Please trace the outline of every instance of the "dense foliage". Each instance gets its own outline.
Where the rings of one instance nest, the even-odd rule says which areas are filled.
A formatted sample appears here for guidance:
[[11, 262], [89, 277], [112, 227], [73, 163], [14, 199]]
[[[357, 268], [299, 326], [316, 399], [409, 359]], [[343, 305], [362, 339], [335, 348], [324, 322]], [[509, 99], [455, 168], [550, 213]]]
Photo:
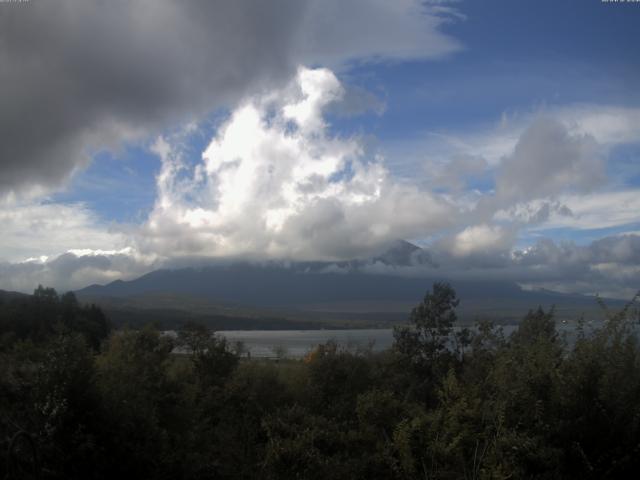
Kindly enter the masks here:
[[632, 478], [640, 468], [640, 354], [635, 323], [629, 310], [608, 314], [596, 328], [578, 323], [570, 342], [557, 331], [552, 311], [533, 310], [523, 319], [518, 330], [509, 336], [487, 321], [472, 329], [455, 329], [457, 298], [451, 286], [437, 283], [411, 313], [409, 325], [396, 329], [394, 348], [382, 353], [344, 348], [331, 342], [317, 347], [304, 360], [252, 361], [241, 359], [222, 338], [199, 325], [186, 325], [175, 339], [150, 328], [109, 332], [108, 323], [98, 308], [78, 305], [71, 293], [59, 296], [51, 289], [38, 288], [34, 296], [2, 301], [0, 312], [0, 447], [9, 453], [0, 478], [91, 478], [385, 479]]

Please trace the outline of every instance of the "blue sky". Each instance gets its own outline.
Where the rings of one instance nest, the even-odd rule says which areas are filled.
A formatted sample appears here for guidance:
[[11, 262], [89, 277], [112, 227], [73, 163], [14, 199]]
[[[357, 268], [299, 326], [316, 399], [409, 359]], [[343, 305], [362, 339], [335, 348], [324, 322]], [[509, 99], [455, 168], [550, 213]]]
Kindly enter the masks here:
[[[178, 256], [243, 256], [247, 258], [337, 258], [366, 254], [384, 246], [396, 234], [430, 248], [455, 270], [473, 270], [481, 264], [522, 271], [522, 284], [591, 293], [606, 282], [605, 272], [629, 249], [626, 263], [640, 261], [635, 235], [640, 231], [640, 199], [640, 114], [639, 3], [592, 0], [518, 2], [502, 0], [436, 2], [358, 0], [326, 3], [310, 0], [280, 11], [261, 11], [249, 2], [181, 10], [172, 0], [162, 0], [155, 21], [136, 25], [135, 7], [129, 5], [106, 26], [91, 27], [106, 7], [97, 3], [72, 11], [82, 22], [61, 16], [21, 47], [17, 25], [32, 27], [49, 13], [43, 5], [15, 8], [3, 4], [7, 55], [16, 76], [7, 78], [17, 91], [5, 91], [7, 111], [39, 118], [33, 129], [46, 134], [10, 143], [14, 135], [5, 130], [9, 161], [0, 190], [6, 209], [14, 208], [8, 236], [0, 242], [0, 258], [13, 273], [28, 259], [41, 258], [44, 265], [68, 251], [75, 256], [128, 256], [123, 266], [90, 272], [79, 261], [73, 287], [95, 275], [99, 280], [133, 276]], [[512, 263], [514, 251], [542, 254], [542, 239], [569, 249], [586, 264], [542, 277]], [[598, 241], [610, 237], [632, 242], [604, 259], [594, 253]], [[629, 293], [640, 276], [640, 267], [618, 281], [617, 292]], [[243, 130], [253, 151], [225, 139], [225, 131]], [[24, 285], [37, 274], [58, 280], [52, 268], [37, 270], [30, 259]], [[247, 104], [263, 123], [261, 127], [240, 121]], [[48, 218], [56, 209], [75, 219], [69, 228]], [[392, 215], [412, 203], [420, 205], [414, 214]], [[37, 90], [33, 105], [12, 100], [34, 97], [21, 83]], [[222, 21], [226, 17], [243, 19], [230, 30]], [[56, 67], [44, 60], [40, 48], [59, 61]], [[303, 176], [285, 180], [280, 167]], [[294, 155], [308, 160], [280, 160], [278, 155]], [[52, 80], [38, 87], [35, 74]], [[82, 48], [70, 45], [72, 38], [84, 40]], [[77, 7], [61, 0], [61, 10]], [[183, 35], [167, 34], [167, 24]], [[242, 201], [246, 212], [233, 210]], [[317, 103], [303, 103], [316, 95]]]

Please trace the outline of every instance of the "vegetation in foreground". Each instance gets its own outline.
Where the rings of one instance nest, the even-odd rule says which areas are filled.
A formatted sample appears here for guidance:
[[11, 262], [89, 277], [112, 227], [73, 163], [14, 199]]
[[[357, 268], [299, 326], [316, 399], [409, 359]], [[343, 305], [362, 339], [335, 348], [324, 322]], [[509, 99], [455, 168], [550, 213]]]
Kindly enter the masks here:
[[[475, 330], [455, 331], [457, 297], [447, 284], [436, 284], [410, 315], [410, 324], [395, 331], [395, 346], [387, 352], [350, 351], [330, 342], [319, 346], [302, 361], [274, 362], [241, 362], [227, 343], [199, 325], [187, 325], [174, 340], [153, 329], [112, 331], [99, 308], [79, 305], [72, 293], [59, 296], [52, 290], [39, 288], [32, 297], [4, 301], [0, 306], [0, 446], [9, 455], [0, 469], [0, 478], [163, 478], [384, 479], [632, 478], [640, 467], [640, 352], [630, 309], [607, 315], [601, 327], [588, 332], [579, 325], [575, 342], [570, 345], [557, 333], [552, 311], [532, 310], [509, 338], [490, 322], [480, 323]], [[187, 354], [171, 353], [180, 345]]]

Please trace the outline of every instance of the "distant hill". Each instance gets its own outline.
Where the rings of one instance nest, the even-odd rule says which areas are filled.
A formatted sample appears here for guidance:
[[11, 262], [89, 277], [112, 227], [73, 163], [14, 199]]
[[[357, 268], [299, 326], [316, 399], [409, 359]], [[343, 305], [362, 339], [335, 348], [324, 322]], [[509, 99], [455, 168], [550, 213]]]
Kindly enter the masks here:
[[24, 299], [29, 297], [29, 295], [24, 293], [9, 291], [0, 290], [0, 303], [12, 300], [20, 299]]
[[[299, 328], [371, 326], [387, 326], [404, 321], [412, 307], [419, 302], [434, 282], [443, 280], [428, 252], [407, 242], [399, 241], [384, 253], [371, 259], [332, 263], [328, 262], [269, 263], [261, 264], [238, 262], [190, 268], [157, 270], [130, 281], [118, 280], [103, 286], [93, 285], [75, 292], [81, 300], [96, 302], [112, 317], [132, 320], [141, 315], [154, 318], [207, 318], [223, 329], [246, 328]], [[600, 313], [593, 297], [578, 295], [568, 295], [546, 291], [524, 291], [516, 283], [500, 281], [458, 281], [453, 284], [461, 301], [458, 311], [462, 321], [470, 323], [479, 317], [510, 323], [517, 322], [530, 308], [555, 306], [559, 318], [574, 319], [580, 316], [594, 317]], [[395, 267], [416, 265], [429, 266], [421, 277], [410, 277], [389, 273], [364, 273], [365, 267], [373, 265]], [[611, 301], [613, 307], [623, 304], [618, 301]]]

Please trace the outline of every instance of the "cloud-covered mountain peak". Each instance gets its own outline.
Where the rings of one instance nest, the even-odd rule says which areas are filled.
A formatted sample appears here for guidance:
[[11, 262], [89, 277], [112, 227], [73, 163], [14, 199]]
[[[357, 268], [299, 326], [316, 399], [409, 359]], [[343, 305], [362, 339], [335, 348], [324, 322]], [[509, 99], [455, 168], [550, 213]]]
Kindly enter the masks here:
[[389, 248], [371, 259], [374, 262], [378, 262], [392, 266], [418, 266], [422, 265], [436, 267], [438, 266], [428, 251], [420, 247], [405, 240], [399, 239], [392, 243]]

